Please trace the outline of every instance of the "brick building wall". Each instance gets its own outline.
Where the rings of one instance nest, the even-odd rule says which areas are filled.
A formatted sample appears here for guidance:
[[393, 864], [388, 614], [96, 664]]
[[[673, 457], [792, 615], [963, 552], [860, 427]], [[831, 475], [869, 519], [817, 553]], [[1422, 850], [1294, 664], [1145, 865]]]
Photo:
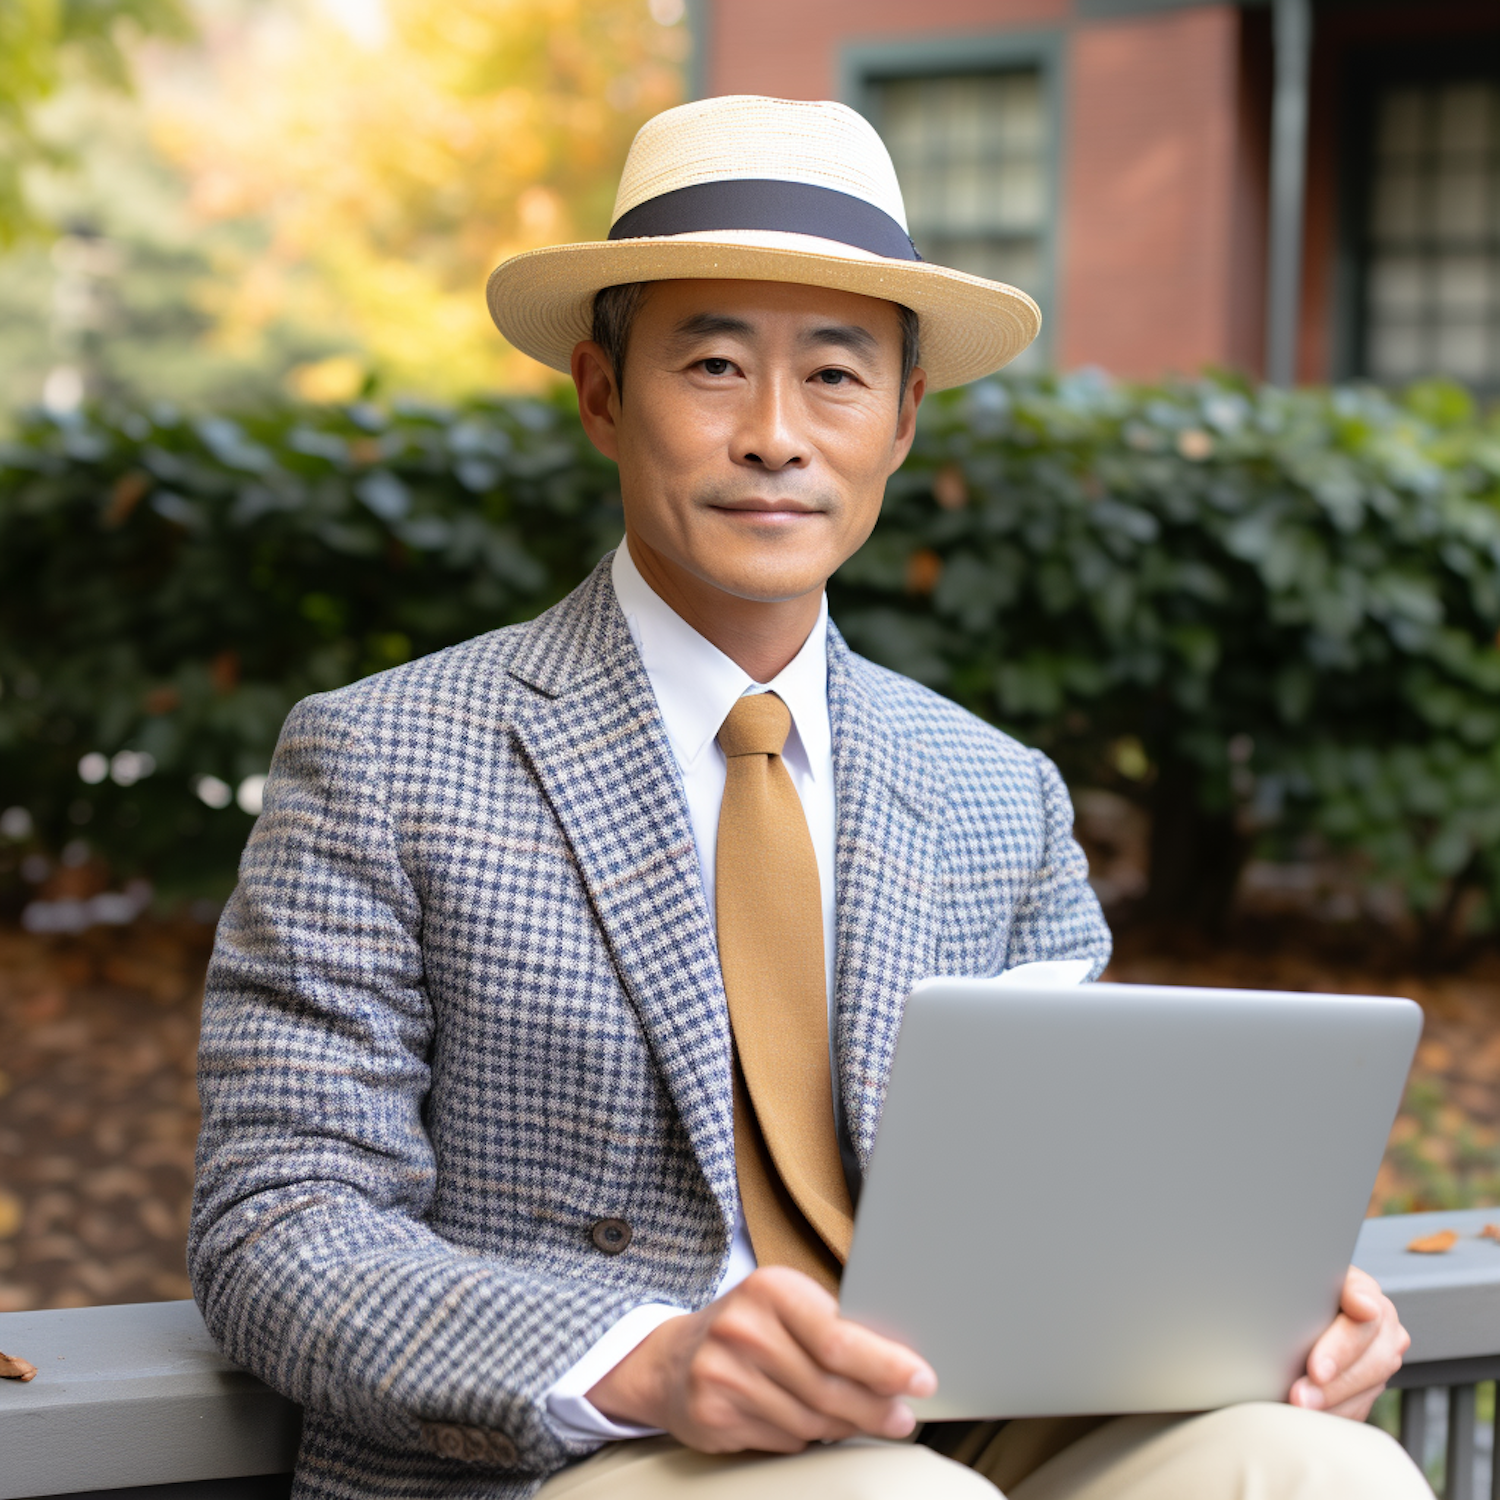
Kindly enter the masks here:
[[1095, 363], [1124, 376], [1150, 376], [1165, 370], [1191, 371], [1208, 364], [1253, 364], [1260, 350], [1236, 347], [1234, 318], [1240, 16], [1236, 7], [1217, 5], [1077, 27], [1071, 37], [1066, 168], [1064, 178], [1059, 363], [1064, 367]]

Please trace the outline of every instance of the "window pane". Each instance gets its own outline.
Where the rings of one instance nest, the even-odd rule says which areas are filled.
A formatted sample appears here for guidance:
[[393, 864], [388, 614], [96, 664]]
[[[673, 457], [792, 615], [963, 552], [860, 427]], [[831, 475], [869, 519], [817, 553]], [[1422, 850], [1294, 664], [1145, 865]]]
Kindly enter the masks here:
[[1045, 189], [1040, 162], [1019, 160], [1000, 164], [995, 174], [995, 212], [992, 222], [999, 228], [1014, 232], [1041, 225], [1045, 210]]
[[1380, 379], [1403, 380], [1443, 374], [1486, 386], [1500, 386], [1500, 81], [1462, 78], [1425, 84], [1388, 87], [1376, 102], [1375, 137], [1367, 223], [1365, 331], [1368, 373]]
[[1446, 326], [1439, 329], [1436, 341], [1434, 365], [1446, 373], [1462, 379], [1482, 380], [1489, 370], [1487, 330], [1482, 326], [1464, 324]]
[[1495, 266], [1482, 255], [1456, 255], [1439, 258], [1435, 267], [1435, 300], [1440, 311], [1446, 315], [1458, 314], [1483, 319], [1494, 311], [1491, 289], [1495, 278]]
[[1420, 331], [1414, 327], [1397, 325], [1378, 326], [1372, 333], [1370, 352], [1371, 374], [1381, 380], [1407, 380], [1429, 371]]
[[994, 94], [997, 122], [997, 140], [1005, 151], [1034, 153], [1039, 157], [1043, 149], [1043, 107], [1040, 79], [1035, 73], [1011, 75], [1006, 81], [1005, 87]]
[[1373, 202], [1374, 230], [1377, 238], [1386, 241], [1416, 236], [1422, 223], [1422, 181], [1416, 173], [1402, 170], [1390, 172], [1378, 180]]
[[1425, 278], [1423, 261], [1415, 256], [1392, 255], [1376, 260], [1370, 270], [1370, 298], [1381, 319], [1410, 318], [1420, 313], [1424, 302]]
[[1381, 155], [1389, 157], [1412, 157], [1421, 151], [1425, 101], [1421, 90], [1406, 88], [1389, 90], [1383, 99], [1378, 113], [1377, 148]]
[[1450, 240], [1482, 236], [1486, 216], [1485, 211], [1487, 176], [1482, 166], [1466, 167], [1441, 170], [1436, 181], [1435, 204], [1435, 224], [1439, 235]]
[[1492, 90], [1481, 84], [1448, 85], [1439, 91], [1438, 106], [1438, 145], [1443, 154], [1483, 155], [1490, 145], [1490, 118]]

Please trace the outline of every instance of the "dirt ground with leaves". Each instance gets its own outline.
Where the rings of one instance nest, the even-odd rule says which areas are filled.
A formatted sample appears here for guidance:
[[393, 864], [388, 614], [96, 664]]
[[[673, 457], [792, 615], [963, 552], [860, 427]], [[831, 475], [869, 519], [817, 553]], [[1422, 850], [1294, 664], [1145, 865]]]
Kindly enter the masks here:
[[[212, 930], [202, 924], [146, 921], [64, 939], [0, 930], [0, 1311], [187, 1297], [184, 1251], [197, 1123], [194, 1060], [203, 976]], [[1244, 923], [1219, 940], [1127, 929], [1120, 938], [1111, 978], [1410, 994], [1424, 1005], [1428, 1024], [1405, 1107], [1396, 1124], [1371, 1204], [1376, 1213], [1500, 1202], [1500, 947], [1477, 955], [1459, 972], [1417, 974], [1379, 929], [1277, 920]]]
[[198, 1116], [194, 1069], [202, 980], [213, 933], [206, 925], [141, 923], [127, 929], [101, 928], [68, 940], [0, 930], [0, 1311], [176, 1299], [190, 1296], [184, 1254]]

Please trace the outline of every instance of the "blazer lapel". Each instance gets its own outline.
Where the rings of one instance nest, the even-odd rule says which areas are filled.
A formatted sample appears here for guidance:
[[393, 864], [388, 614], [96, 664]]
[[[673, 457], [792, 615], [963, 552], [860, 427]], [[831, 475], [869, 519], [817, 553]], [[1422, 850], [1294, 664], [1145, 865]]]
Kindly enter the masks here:
[[829, 633], [829, 700], [837, 807], [837, 853], [836, 1051], [846, 1123], [863, 1168], [868, 1166], [907, 993], [915, 982], [936, 972], [940, 909], [939, 835], [942, 783], [923, 748], [877, 707], [869, 688], [874, 669], [853, 654], [831, 625]]
[[738, 1204], [734, 1162], [729, 1027], [714, 934], [703, 892], [697, 852], [677, 771], [648, 679], [614, 597], [606, 560], [576, 593], [535, 622], [509, 670], [538, 692], [528, 710], [517, 716], [514, 733], [565, 835], [627, 995], [636, 1009], [664, 1081], [728, 1225]]

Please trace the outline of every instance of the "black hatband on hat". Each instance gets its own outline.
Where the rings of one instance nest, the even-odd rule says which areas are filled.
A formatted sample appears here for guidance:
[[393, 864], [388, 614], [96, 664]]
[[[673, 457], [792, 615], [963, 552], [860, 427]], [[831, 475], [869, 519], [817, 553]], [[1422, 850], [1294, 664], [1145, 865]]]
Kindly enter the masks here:
[[644, 201], [622, 215], [610, 229], [608, 239], [618, 240], [731, 230], [796, 233], [837, 241], [889, 259], [922, 260], [907, 233], [894, 218], [864, 199], [816, 184], [776, 179], [725, 179], [685, 186]]

